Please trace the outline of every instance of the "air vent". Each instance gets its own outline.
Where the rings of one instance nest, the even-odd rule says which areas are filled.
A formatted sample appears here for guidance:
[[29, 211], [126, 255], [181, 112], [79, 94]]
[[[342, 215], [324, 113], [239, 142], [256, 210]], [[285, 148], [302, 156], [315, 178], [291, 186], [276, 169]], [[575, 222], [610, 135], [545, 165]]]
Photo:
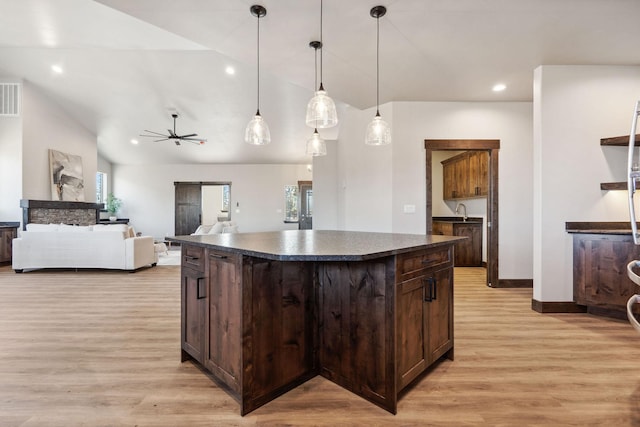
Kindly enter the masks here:
[[20, 83], [0, 83], [0, 116], [19, 116], [20, 114], [21, 100]]

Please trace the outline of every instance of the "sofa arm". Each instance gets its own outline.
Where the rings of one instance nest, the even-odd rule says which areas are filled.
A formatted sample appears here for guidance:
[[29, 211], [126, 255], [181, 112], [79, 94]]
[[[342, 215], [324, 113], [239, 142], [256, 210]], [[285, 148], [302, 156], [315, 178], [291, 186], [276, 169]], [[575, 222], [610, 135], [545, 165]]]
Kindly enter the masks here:
[[125, 239], [125, 249], [126, 259], [125, 261], [126, 269], [137, 269], [147, 265], [153, 265], [157, 262], [155, 258], [154, 241], [152, 236], [142, 236], [138, 237], [132, 237]]

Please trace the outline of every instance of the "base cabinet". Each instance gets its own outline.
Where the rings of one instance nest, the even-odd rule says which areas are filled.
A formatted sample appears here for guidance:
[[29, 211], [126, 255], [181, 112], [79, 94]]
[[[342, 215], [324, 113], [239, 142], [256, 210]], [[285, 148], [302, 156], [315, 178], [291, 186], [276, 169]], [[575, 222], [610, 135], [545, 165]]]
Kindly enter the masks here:
[[244, 415], [317, 375], [321, 375], [395, 414], [399, 392], [443, 355], [453, 359], [453, 244], [361, 261], [284, 261], [264, 259], [182, 242], [182, 360], [195, 359], [239, 401]]
[[459, 242], [456, 247], [454, 261], [454, 265], [458, 267], [469, 267], [482, 266], [482, 252], [483, 222], [468, 221], [464, 222], [438, 221], [433, 219], [433, 234], [463, 237], [467, 237], [467, 239]]
[[17, 227], [0, 227], [0, 263], [11, 262], [12, 260], [12, 240], [17, 237]]
[[632, 295], [640, 293], [640, 289], [627, 276], [626, 266], [630, 261], [640, 259], [640, 246], [635, 245], [631, 235], [599, 234], [573, 234], [573, 275], [574, 301], [578, 304], [586, 306], [589, 312], [606, 315], [611, 317], [626, 318], [626, 305], [628, 300]]
[[[427, 259], [432, 256], [436, 260], [431, 262], [432, 267], [412, 270], [408, 274], [410, 278], [397, 284], [398, 353], [398, 369], [397, 380], [398, 390], [402, 390], [429, 367], [433, 363], [446, 354], [448, 358], [453, 359], [453, 272], [450, 249], [445, 252], [441, 250], [423, 254]], [[418, 265], [426, 265], [421, 259]]]

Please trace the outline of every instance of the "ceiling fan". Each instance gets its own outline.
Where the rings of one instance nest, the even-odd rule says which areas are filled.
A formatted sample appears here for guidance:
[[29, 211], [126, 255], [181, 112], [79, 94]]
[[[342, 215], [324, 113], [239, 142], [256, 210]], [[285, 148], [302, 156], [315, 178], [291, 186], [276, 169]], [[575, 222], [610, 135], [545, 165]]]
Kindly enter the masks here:
[[144, 131], [150, 134], [141, 134], [140, 136], [146, 137], [157, 138], [154, 142], [158, 142], [162, 141], [171, 140], [175, 142], [175, 144], [179, 146], [181, 141], [187, 141], [195, 144], [200, 145], [204, 144], [207, 140], [202, 138], [194, 138], [198, 135], [196, 133], [180, 135], [176, 134], [176, 120], [178, 116], [177, 112], [172, 114], [174, 124], [172, 129], [174, 130], [168, 129], [168, 135], [148, 130]]

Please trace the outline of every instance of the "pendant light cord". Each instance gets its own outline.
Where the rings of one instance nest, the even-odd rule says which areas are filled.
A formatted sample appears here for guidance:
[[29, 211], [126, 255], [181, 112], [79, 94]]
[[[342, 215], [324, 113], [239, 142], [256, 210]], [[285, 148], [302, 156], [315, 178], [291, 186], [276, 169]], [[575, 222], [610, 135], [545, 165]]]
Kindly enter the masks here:
[[377, 30], [376, 53], [376, 93], [377, 91], [376, 100], [377, 110], [376, 115], [380, 117], [379, 108], [379, 17], [380, 16], [376, 17], [377, 26]]
[[319, 90], [324, 90], [323, 85], [323, 46], [324, 48], [323, 39], [323, 0], [321, 0], [320, 17], [320, 47], [321, 51], [320, 56], [320, 85]]
[[260, 116], [260, 109], [259, 111], [260, 101], [260, 46], [260, 16], [258, 13], [257, 20], [257, 111], [256, 115]]

